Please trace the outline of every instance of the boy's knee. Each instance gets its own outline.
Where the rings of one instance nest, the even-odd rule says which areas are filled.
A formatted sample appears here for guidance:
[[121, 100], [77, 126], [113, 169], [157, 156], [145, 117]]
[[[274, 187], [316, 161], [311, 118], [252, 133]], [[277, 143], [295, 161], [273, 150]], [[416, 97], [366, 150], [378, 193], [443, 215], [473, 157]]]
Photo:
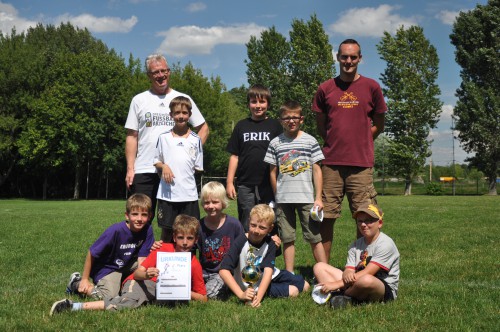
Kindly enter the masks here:
[[377, 278], [371, 275], [364, 275], [355, 282], [354, 286], [358, 289], [363, 289], [367, 290], [369, 289], [373, 289], [377, 287], [379, 282], [380, 282]]
[[310, 284], [306, 281], [304, 280], [303, 292], [307, 292], [310, 288]]
[[328, 264], [323, 262], [317, 262], [313, 267], [313, 271], [314, 275], [316, 275], [324, 270], [325, 270], [326, 266], [328, 266]]
[[299, 295], [299, 291], [297, 287], [295, 286], [290, 285], [289, 288], [289, 297], [297, 297]]

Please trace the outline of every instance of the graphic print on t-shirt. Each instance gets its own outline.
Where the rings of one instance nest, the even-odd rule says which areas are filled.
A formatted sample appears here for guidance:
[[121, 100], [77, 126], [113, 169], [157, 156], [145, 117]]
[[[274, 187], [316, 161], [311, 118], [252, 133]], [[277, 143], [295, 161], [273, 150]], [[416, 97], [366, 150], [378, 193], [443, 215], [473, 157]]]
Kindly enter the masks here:
[[300, 151], [295, 150], [291, 150], [282, 157], [280, 159], [280, 164], [279, 169], [280, 173], [289, 175], [293, 177], [305, 171], [310, 168], [310, 164], [304, 160], [299, 160], [301, 155]]
[[350, 92], [344, 91], [344, 94], [340, 97], [340, 101], [338, 102], [338, 106], [347, 109], [353, 108], [359, 105], [359, 103], [358, 99], [354, 94], [354, 92]]
[[168, 113], [154, 113], [149, 112], [145, 113], [145, 119], [146, 127], [163, 126], [174, 127], [175, 123]]
[[225, 255], [229, 250], [231, 240], [229, 236], [223, 236], [222, 238], [210, 239], [206, 239], [203, 248], [202, 254], [207, 262], [213, 263], [217, 263], [221, 262]]
[[366, 248], [360, 256], [360, 261], [356, 267], [355, 271], [358, 272], [364, 270], [370, 261], [371, 260], [371, 256], [368, 256], [368, 250], [367, 252]]

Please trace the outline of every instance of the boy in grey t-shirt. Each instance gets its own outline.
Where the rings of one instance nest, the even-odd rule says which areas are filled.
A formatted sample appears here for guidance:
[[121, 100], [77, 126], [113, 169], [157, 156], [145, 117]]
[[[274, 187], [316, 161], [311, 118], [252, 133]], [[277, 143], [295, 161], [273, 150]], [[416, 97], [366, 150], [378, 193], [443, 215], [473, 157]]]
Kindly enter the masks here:
[[317, 263], [314, 267], [314, 273], [318, 281], [318, 289], [324, 294], [331, 293], [330, 304], [335, 308], [346, 306], [353, 299], [360, 302], [372, 302], [389, 301], [396, 298], [398, 289], [400, 268], [400, 257], [397, 247], [391, 238], [380, 231], [383, 224], [383, 213], [374, 203], [360, 207], [354, 214], [358, 229], [363, 235], [350, 246], [345, 270], [343, 271], [324, 263]]
[[324, 157], [317, 140], [312, 136], [299, 129], [304, 121], [302, 114], [302, 108], [297, 101], [288, 101], [281, 106], [279, 111], [281, 124], [284, 132], [270, 142], [264, 161], [270, 164], [270, 181], [274, 192], [277, 205], [276, 213], [277, 221], [281, 231], [281, 239], [283, 243], [283, 252], [286, 270], [293, 273], [294, 267], [296, 231], [296, 213], [298, 214], [301, 225], [304, 240], [310, 244], [316, 262], [326, 262], [326, 255], [321, 241], [320, 228], [320, 222], [310, 219], [310, 212], [313, 207], [319, 211], [323, 210], [322, 197], [322, 175], [319, 163]]

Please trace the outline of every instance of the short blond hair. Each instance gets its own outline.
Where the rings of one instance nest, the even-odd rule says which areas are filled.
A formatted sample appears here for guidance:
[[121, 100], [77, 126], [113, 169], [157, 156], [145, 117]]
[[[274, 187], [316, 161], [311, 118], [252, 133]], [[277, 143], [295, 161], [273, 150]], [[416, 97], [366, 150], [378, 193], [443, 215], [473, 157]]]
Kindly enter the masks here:
[[201, 204], [205, 204], [205, 201], [211, 197], [221, 201], [223, 209], [227, 208], [229, 202], [226, 194], [226, 190], [224, 186], [220, 182], [214, 181], [210, 181], [203, 186], [201, 190], [200, 197]]
[[265, 204], [258, 204], [253, 207], [250, 212], [250, 218], [253, 216], [257, 217], [259, 221], [261, 220], [265, 220], [268, 224], [269, 225], [273, 225], [275, 218], [275, 214], [273, 210], [269, 205]]
[[173, 225], [173, 231], [174, 235], [179, 233], [195, 235], [193, 236], [198, 237], [200, 227], [200, 223], [197, 218], [183, 214], [179, 214], [175, 219]]
[[171, 114], [177, 107], [186, 108], [191, 116], [192, 113], [192, 104], [190, 99], [184, 96], [177, 96], [170, 101], [169, 107]]
[[137, 193], [132, 195], [127, 199], [126, 206], [126, 212], [129, 213], [134, 210], [146, 211], [149, 213], [151, 213], [152, 206], [152, 202], [150, 198], [146, 195], [141, 193]]

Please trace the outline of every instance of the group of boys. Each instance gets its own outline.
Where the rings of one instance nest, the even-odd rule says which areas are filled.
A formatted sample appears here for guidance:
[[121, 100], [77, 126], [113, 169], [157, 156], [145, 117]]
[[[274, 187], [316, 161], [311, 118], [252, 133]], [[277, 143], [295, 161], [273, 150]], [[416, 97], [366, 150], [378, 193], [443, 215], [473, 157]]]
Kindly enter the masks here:
[[[351, 202], [352, 195], [348, 195], [357, 224], [358, 239], [350, 248], [345, 272], [328, 265], [331, 242], [324, 246], [322, 218], [311, 219], [311, 211], [322, 212], [325, 195], [321, 163], [325, 157], [316, 139], [300, 129], [304, 120], [301, 105], [294, 101], [284, 102], [279, 111], [279, 121], [268, 117], [267, 110], [271, 102], [271, 91], [260, 85], [254, 85], [248, 90], [247, 99], [251, 116], [239, 122], [234, 129], [226, 149], [230, 154], [226, 188], [216, 181], [203, 186], [200, 199], [207, 216], [200, 220], [195, 172], [203, 170], [203, 153], [202, 144], [208, 134], [208, 126], [202, 138], [190, 129], [193, 103], [189, 96], [177, 93], [169, 102], [170, 116], [174, 123], [172, 128], [158, 136], [153, 164], [161, 178], [156, 196], [158, 200], [158, 223], [162, 230], [160, 242], [154, 244], [150, 220], [154, 214], [154, 206], [150, 199], [148, 207], [135, 203], [149, 199], [144, 194], [133, 194], [127, 202], [126, 222], [121, 223], [121, 228], [128, 228], [131, 238], [119, 243], [107, 244], [112, 230], [107, 230], [89, 250], [82, 275], [75, 273], [70, 278], [68, 292], [92, 296], [100, 301], [79, 303], [63, 300], [54, 303], [51, 313], [69, 309], [119, 309], [123, 307], [136, 307], [155, 300], [155, 284], [159, 271], [156, 267], [156, 251], [189, 251], [194, 247], [199, 250], [201, 264], [193, 255], [192, 270], [192, 300], [225, 299], [231, 291], [240, 299], [253, 306], [260, 306], [263, 296], [282, 297], [296, 296], [301, 292], [309, 289], [309, 284], [300, 276], [294, 274], [296, 227], [296, 212], [300, 221], [304, 240], [310, 244], [315, 261], [314, 272], [320, 293], [328, 294], [333, 307], [343, 306], [352, 301], [386, 301], [396, 298], [399, 278], [399, 254], [393, 241], [380, 231], [382, 224], [382, 213], [372, 196], [361, 202]], [[148, 57], [146, 64], [148, 69], [159, 67], [150, 77], [153, 83], [166, 85], [165, 95], [175, 90], [168, 88], [169, 70], [163, 57]], [[261, 276], [256, 283], [245, 282], [240, 275], [251, 256]], [[238, 201], [238, 220], [222, 212], [227, 206], [227, 197]], [[282, 240], [285, 270], [281, 271], [274, 266], [275, 256]], [[343, 61], [347, 73], [356, 59], [362, 58], [358, 48], [359, 58], [350, 54]], [[127, 171], [127, 185], [136, 184], [138, 178], [132, 169], [131, 177]], [[275, 232], [279, 227], [280, 237], [270, 237]], [[315, 103], [319, 105], [319, 88]], [[121, 248], [127, 248], [128, 252], [120, 252]], [[353, 81], [359, 78], [355, 71]]]

